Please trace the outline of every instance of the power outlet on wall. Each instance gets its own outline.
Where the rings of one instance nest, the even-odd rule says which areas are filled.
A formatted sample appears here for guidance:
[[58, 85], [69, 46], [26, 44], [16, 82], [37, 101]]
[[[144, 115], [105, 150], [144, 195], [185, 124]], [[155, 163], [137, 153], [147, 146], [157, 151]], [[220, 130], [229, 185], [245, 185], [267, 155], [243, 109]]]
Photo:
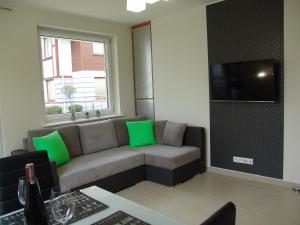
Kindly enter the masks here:
[[235, 163], [239, 163], [244, 164], [253, 165], [254, 162], [252, 158], [248, 158], [233, 156], [233, 162]]

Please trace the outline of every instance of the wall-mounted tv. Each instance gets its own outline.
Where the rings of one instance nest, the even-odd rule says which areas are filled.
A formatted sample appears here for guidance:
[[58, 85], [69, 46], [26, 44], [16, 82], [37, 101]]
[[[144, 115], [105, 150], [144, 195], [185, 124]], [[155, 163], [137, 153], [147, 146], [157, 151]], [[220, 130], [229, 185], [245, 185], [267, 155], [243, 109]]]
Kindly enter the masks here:
[[211, 100], [216, 101], [248, 101], [275, 102], [278, 98], [278, 75], [276, 67], [276, 64], [273, 59], [265, 59], [267, 60], [262, 60], [243, 62], [216, 64], [210, 65], [210, 88]]

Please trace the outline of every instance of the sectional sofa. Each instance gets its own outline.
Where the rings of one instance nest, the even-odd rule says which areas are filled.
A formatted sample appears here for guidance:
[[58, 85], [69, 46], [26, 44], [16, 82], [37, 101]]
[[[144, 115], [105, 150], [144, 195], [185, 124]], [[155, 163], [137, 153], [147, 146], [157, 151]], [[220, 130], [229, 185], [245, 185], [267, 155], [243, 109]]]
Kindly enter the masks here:
[[[143, 180], [147, 180], [170, 186], [183, 182], [191, 178], [198, 173], [205, 172], [204, 129], [200, 127], [196, 127], [188, 126], [184, 134], [183, 141], [183, 145], [179, 147], [158, 144], [135, 148], [129, 146], [129, 140], [127, 128], [125, 122], [128, 121], [145, 120], [144, 116], [134, 118], [122, 118], [97, 122], [56, 127], [33, 130], [28, 131], [27, 137], [24, 142], [26, 151], [35, 151], [31, 138], [46, 135], [56, 130], [60, 133], [69, 151], [71, 158], [70, 162], [57, 168], [55, 167], [55, 163], [52, 162], [54, 176], [62, 189], [70, 189], [74, 190], [86, 187], [92, 185], [96, 185], [110, 191], [115, 192], [133, 185]], [[159, 144], [162, 137], [166, 121], [155, 121], [154, 125], [155, 135]]]

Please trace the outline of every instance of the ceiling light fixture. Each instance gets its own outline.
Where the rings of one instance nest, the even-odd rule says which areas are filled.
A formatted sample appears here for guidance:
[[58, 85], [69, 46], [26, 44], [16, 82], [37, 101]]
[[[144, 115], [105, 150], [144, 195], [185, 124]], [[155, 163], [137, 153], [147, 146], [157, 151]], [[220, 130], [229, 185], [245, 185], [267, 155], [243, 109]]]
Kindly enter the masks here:
[[[159, 0], [127, 0], [127, 11], [136, 12], [140, 12], [145, 10], [146, 8], [146, 4], [151, 4], [161, 1]], [[168, 0], [163, 0], [166, 1], [170, 1]]]
[[152, 4], [157, 2], [161, 0], [146, 0], [145, 2], [149, 4]]
[[262, 78], [266, 77], [267, 73], [266, 75], [266, 72], [259, 72], [257, 76], [260, 78]]
[[146, 8], [146, 2], [142, 0], [127, 0], [127, 11], [136, 12], [140, 12], [145, 10]]

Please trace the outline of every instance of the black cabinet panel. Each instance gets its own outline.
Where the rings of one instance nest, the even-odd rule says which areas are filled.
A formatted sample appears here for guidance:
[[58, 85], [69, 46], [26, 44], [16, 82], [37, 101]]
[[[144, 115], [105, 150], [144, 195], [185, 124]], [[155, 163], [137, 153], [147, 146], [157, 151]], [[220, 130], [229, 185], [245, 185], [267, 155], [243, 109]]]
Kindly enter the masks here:
[[[266, 59], [273, 58], [279, 65], [279, 101], [275, 103], [235, 102], [210, 102], [211, 136], [211, 165], [218, 167], [267, 176], [278, 178], [283, 178], [283, 131], [284, 107], [283, 96], [284, 92], [283, 53], [283, 0], [225, 0], [227, 1], [207, 6], [208, 55], [210, 64]], [[254, 166], [248, 165], [233, 163], [233, 156], [245, 157], [254, 159]]]

